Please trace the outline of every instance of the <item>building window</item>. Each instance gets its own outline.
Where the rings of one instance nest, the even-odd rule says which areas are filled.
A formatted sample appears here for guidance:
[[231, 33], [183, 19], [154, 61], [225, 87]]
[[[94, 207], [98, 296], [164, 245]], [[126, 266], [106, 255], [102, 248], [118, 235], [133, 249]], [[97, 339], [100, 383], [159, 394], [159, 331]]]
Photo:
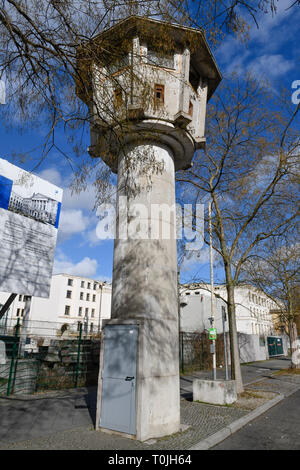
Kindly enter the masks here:
[[97, 286], [96, 282], [93, 287], [94, 290], [96, 290]]
[[81, 281], [81, 288], [84, 288], [85, 286], [85, 285], [84, 281]]
[[85, 315], [87, 318], [88, 314], [89, 309], [87, 308], [85, 308]]
[[24, 315], [24, 309], [22, 309], [21, 313], [21, 317], [25, 316]]
[[80, 331], [80, 327], [81, 323], [80, 321], [78, 322], [77, 323], [77, 331]]
[[174, 53], [162, 52], [155, 51], [148, 48], [147, 55], [147, 61], [149, 65], [153, 65], [161, 67], [169, 68], [173, 69], [174, 67]]
[[90, 294], [86, 294], [86, 300], [89, 301], [90, 299]]
[[19, 300], [21, 303], [22, 299], [22, 295], [19, 295]]
[[78, 316], [82, 316], [82, 307], [79, 307], [78, 314]]
[[67, 298], [71, 299], [72, 293], [72, 291], [68, 290], [66, 294], [66, 298]]
[[65, 308], [65, 313], [63, 314], [67, 315], [70, 315], [70, 306], [66, 305]]
[[73, 279], [68, 279], [68, 286], [73, 286]]
[[83, 297], [84, 293], [82, 292], [80, 292], [80, 300], [83, 300]]
[[94, 294], [92, 299], [94, 303], [96, 300], [96, 295]]
[[91, 288], [91, 284], [89, 281], [87, 284], [87, 289], [90, 289]]
[[190, 117], [191, 116], [192, 118], [193, 114], [193, 104], [190, 100], [189, 105], [189, 109], [188, 113]]
[[164, 104], [164, 85], [156, 84], [155, 84], [154, 89], [154, 105], [156, 106], [160, 106]]
[[16, 315], [18, 318], [20, 314], [20, 310], [22, 309], [18, 308], [17, 311]]
[[95, 313], [95, 309], [92, 309], [91, 312], [91, 317], [94, 318]]
[[90, 331], [92, 334], [93, 330], [93, 323], [91, 323], [90, 326]]

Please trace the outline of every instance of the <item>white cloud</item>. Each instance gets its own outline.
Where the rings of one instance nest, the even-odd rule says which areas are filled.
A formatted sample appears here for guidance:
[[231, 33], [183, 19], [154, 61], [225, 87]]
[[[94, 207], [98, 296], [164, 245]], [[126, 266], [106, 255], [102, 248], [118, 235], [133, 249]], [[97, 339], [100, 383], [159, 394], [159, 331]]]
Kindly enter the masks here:
[[96, 195], [94, 185], [89, 185], [86, 190], [79, 193], [72, 193], [71, 188], [65, 188], [63, 196], [62, 206], [69, 209], [70, 208], [82, 209], [92, 211], [94, 207], [95, 201], [95, 197]]
[[208, 246], [204, 246], [201, 250], [193, 251], [187, 251], [182, 264], [181, 267], [181, 271], [185, 273], [197, 267], [202, 266], [208, 263], [209, 261], [209, 248]]
[[283, 75], [293, 68], [295, 64], [292, 60], [286, 60], [281, 54], [265, 55], [258, 57], [251, 61], [247, 66], [247, 70], [252, 71], [255, 75], [259, 76], [263, 75], [271, 78], [275, 78]]
[[54, 265], [53, 272], [55, 274], [62, 273], [81, 276], [85, 277], [89, 277], [93, 278], [96, 274], [98, 266], [98, 263], [96, 259], [92, 259], [88, 257], [83, 258], [82, 260], [77, 263], [74, 263], [66, 258], [62, 254], [54, 261]]
[[39, 177], [46, 180], [53, 184], [58, 186], [61, 187], [62, 183], [62, 178], [60, 173], [57, 169], [53, 168], [49, 168], [42, 171], [38, 174]]
[[75, 234], [81, 233], [85, 232], [88, 228], [91, 222], [91, 218], [83, 214], [82, 210], [76, 209], [63, 209], [61, 214], [58, 232], [58, 242], [64, 241], [68, 238]]
[[[239, 39], [232, 35], [227, 37], [220, 45], [216, 52], [217, 61], [220, 65], [225, 75], [229, 74], [234, 70], [241, 74], [251, 70], [258, 76], [263, 76], [267, 79], [272, 79], [281, 77], [295, 67], [296, 62], [295, 58], [299, 52], [299, 48], [295, 44], [291, 50], [291, 45], [297, 36], [300, 17], [300, 11], [295, 7], [288, 9], [291, 3], [290, 0], [281, 0], [277, 5], [277, 11], [276, 15], [259, 13], [258, 20], [259, 27], [252, 25], [249, 34], [249, 39], [246, 43], [242, 43]], [[289, 53], [289, 59], [286, 58], [285, 52]]]

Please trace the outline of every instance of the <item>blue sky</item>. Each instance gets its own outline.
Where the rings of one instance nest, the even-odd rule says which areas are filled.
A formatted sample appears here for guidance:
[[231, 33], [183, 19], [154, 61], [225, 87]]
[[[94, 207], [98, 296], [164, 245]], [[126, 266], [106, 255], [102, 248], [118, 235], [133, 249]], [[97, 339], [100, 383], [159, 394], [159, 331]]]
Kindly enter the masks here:
[[[4, 126], [5, 113], [3, 111], [0, 132], [0, 157], [6, 159], [27, 170], [31, 171], [63, 188], [64, 194], [54, 268], [54, 272], [64, 272], [104, 280], [110, 281], [112, 276], [113, 246], [113, 240], [105, 241], [97, 239], [95, 230], [98, 221], [95, 211], [93, 211], [95, 190], [91, 184], [86, 191], [74, 196], [68, 186], [71, 180], [71, 169], [66, 159], [55, 150], [51, 151], [47, 158], [36, 169], [36, 164], [39, 159], [39, 154], [44, 137], [41, 131], [34, 131], [20, 134], [17, 129], [11, 128], [8, 132]], [[293, 0], [280, 0], [278, 4], [278, 13], [274, 16], [261, 14], [259, 18], [259, 30], [253, 23], [249, 35], [249, 43], [243, 43], [230, 36], [214, 51], [216, 60], [225, 79], [235, 69], [241, 74], [248, 70], [270, 81], [275, 91], [282, 85], [291, 90], [292, 81], [300, 80], [300, 7], [294, 6], [291, 10], [286, 10]], [[187, 281], [200, 272], [203, 280], [209, 281], [208, 252], [206, 248], [199, 259], [192, 258], [184, 263], [181, 281]], [[23, 152], [27, 156], [24, 162], [13, 156], [19, 152]], [[222, 282], [222, 271], [216, 269], [216, 282]], [[87, 134], [84, 138], [88, 147], [89, 138]], [[61, 134], [59, 138], [62, 143], [65, 137]], [[78, 164], [78, 160], [74, 160], [74, 168]], [[63, 147], [68, 151], [67, 142]]]

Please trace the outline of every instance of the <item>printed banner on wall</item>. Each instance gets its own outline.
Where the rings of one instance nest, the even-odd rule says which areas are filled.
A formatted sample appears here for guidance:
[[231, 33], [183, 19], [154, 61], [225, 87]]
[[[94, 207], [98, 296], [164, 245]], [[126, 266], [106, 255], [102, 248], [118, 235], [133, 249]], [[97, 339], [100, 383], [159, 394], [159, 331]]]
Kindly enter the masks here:
[[50, 288], [61, 205], [63, 190], [56, 186], [0, 158], [0, 287], [0, 291], [40, 297], [49, 297]]

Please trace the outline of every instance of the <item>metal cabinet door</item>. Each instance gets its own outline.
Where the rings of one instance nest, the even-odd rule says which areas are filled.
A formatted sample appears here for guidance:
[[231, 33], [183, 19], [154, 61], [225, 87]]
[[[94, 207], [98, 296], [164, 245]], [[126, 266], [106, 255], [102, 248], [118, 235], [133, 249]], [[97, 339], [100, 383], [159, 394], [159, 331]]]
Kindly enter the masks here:
[[276, 355], [276, 346], [275, 339], [272, 337], [268, 337], [267, 340], [268, 344], [268, 348], [269, 356], [271, 357]]
[[282, 338], [276, 338], [276, 354], [279, 355], [283, 355], [284, 353], [283, 349], [283, 345]]
[[104, 328], [104, 351], [102, 377], [102, 394], [100, 427], [123, 432], [129, 434], [135, 434], [135, 410], [137, 355], [137, 347], [138, 327], [133, 325], [106, 325]]

